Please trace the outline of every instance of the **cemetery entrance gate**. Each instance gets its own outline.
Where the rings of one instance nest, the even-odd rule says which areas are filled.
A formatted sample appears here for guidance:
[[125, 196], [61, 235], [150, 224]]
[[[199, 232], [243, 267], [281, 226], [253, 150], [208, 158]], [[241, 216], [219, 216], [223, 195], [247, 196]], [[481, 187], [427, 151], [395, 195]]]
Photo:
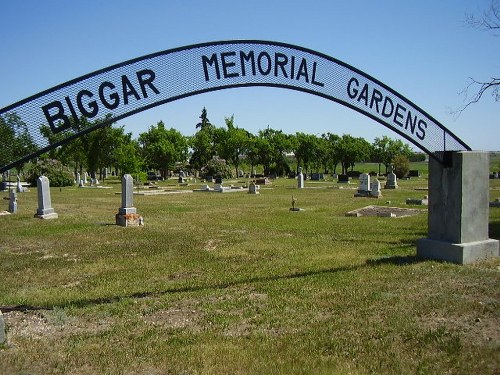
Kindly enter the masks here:
[[[466, 144], [431, 116], [403, 96], [369, 75], [335, 58], [304, 48], [283, 43], [253, 40], [237, 40], [204, 43], [159, 52], [114, 65], [62, 84], [4, 108], [0, 110], [0, 126], [5, 126], [14, 118], [14, 123], [24, 125], [15, 129], [32, 140], [33, 146], [25, 152], [15, 149], [15, 144], [2, 144], [3, 151], [0, 160], [0, 173], [87, 133], [144, 110], [190, 96], [222, 89], [253, 86], [279, 87], [306, 92], [339, 103], [365, 115], [387, 127], [429, 154], [431, 160], [429, 222], [429, 238], [418, 243], [417, 252], [426, 257], [441, 257], [463, 263], [487, 256], [498, 254], [498, 242], [487, 238], [488, 206], [483, 184], [479, 187], [481, 199], [475, 188], [459, 177], [473, 171], [480, 180], [487, 174], [487, 155], [472, 152]], [[470, 210], [460, 204], [448, 215], [449, 208], [456, 205], [458, 193], [469, 203]], [[57, 141], [49, 144], [41, 132], [42, 126], [50, 131]], [[80, 125], [84, 118], [93, 125], [82, 129]], [[469, 214], [477, 226], [470, 229]], [[448, 222], [458, 222], [450, 232]], [[453, 183], [443, 184], [443, 179], [453, 179]], [[446, 185], [454, 191], [438, 190]], [[479, 214], [472, 207], [484, 207]]]

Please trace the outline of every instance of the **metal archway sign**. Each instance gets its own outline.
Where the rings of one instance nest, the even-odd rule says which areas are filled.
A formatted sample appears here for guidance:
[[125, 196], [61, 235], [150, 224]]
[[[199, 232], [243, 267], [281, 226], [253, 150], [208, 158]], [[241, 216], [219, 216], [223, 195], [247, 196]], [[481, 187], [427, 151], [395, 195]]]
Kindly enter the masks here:
[[[471, 150], [468, 146], [440, 123], [403, 96], [369, 75], [343, 62], [324, 54], [300, 47], [278, 42], [251, 40], [236, 40], [204, 43], [172, 49], [144, 56], [102, 69], [44, 91], [0, 110], [0, 119], [5, 124], [8, 117], [14, 115], [24, 124], [36, 148], [14, 160], [0, 160], [0, 173], [100, 127], [153, 107], [190, 96], [212, 91], [237, 87], [260, 86], [278, 87], [301, 91], [323, 97], [348, 107], [367, 116], [394, 131], [439, 161], [444, 164], [444, 151], [458, 151]], [[40, 131], [42, 125], [48, 125], [52, 133], [58, 135], [59, 142], [50, 144]], [[93, 127], [81, 130], [78, 125], [82, 118], [92, 121]], [[14, 144], [1, 144], [5, 154], [14, 154]]]

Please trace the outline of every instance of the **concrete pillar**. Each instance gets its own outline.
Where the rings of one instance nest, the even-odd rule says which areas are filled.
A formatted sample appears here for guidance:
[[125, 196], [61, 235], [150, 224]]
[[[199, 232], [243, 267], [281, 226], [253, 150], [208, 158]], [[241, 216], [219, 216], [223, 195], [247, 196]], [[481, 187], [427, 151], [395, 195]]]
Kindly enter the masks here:
[[489, 156], [487, 152], [465, 151], [450, 153], [451, 166], [444, 166], [432, 158], [429, 162], [429, 187], [428, 238], [417, 240], [417, 255], [423, 258], [447, 261], [462, 264], [470, 263], [491, 257], [499, 256], [499, 241], [488, 238], [489, 208]]

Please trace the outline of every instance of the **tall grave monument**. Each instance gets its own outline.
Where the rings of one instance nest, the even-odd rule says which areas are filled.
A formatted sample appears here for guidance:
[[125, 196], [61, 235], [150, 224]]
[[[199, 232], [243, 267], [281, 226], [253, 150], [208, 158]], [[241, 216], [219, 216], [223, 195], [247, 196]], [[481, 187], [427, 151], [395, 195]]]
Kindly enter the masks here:
[[143, 217], [138, 214], [136, 209], [133, 205], [133, 177], [129, 174], [125, 174], [122, 178], [122, 183], [121, 206], [118, 213], [116, 215], [116, 225], [127, 227], [128, 226], [136, 226], [143, 225]]
[[499, 256], [499, 241], [488, 238], [489, 206], [489, 156], [487, 152], [464, 151], [462, 152], [449, 152], [450, 165], [444, 165], [431, 158], [429, 162], [429, 197], [428, 220], [428, 237], [417, 241], [417, 255], [423, 258], [440, 260], [463, 264], [470, 263], [487, 258]]
[[50, 186], [49, 179], [45, 176], [40, 176], [37, 180], [38, 204], [38, 208], [35, 217], [42, 219], [54, 219], [58, 218], [58, 215], [52, 207], [51, 202]]

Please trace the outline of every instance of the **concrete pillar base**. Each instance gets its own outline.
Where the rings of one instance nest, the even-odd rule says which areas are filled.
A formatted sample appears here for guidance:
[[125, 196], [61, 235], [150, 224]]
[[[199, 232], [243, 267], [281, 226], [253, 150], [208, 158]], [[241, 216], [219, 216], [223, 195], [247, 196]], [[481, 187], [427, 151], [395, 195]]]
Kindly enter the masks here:
[[444, 261], [454, 263], [463, 264], [467, 264], [493, 257], [499, 257], [499, 241], [492, 239], [458, 244], [442, 241], [424, 238], [417, 240], [417, 256], [421, 258]]

